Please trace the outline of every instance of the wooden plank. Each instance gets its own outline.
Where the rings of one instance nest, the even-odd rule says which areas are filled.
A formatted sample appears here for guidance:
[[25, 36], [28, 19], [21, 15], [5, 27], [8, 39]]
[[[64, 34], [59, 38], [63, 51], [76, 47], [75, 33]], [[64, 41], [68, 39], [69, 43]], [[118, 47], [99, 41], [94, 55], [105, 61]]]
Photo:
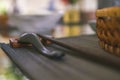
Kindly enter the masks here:
[[[120, 80], [120, 71], [113, 68], [111, 68], [107, 66], [94, 62], [90, 60], [91, 58], [91, 56], [89, 60], [81, 56], [77, 57], [78, 56], [74, 56], [75, 53], [76, 55], [76, 51], [75, 52], [64, 48], [57, 45], [52, 44], [52, 45], [47, 46], [47, 48], [55, 50], [53, 49], [56, 49], [61, 50], [66, 53], [66, 56], [61, 60], [53, 60], [46, 57], [40, 54], [41, 53], [37, 51], [32, 47], [16, 48], [12, 48], [7, 44], [1, 44], [2, 49], [5, 51], [5, 52], [15, 64], [19, 67], [22, 72], [32, 80]], [[96, 46], [96, 44], [98, 40], [95, 36], [84, 36], [80, 37], [66, 38], [57, 40], [57, 42], [61, 42], [67, 45], [74, 47], [74, 46], [78, 46], [77, 48], [87, 52], [91, 52], [90, 55], [93, 52], [97, 54], [101, 53], [100, 52], [94, 52], [96, 51], [100, 49], [103, 53], [100, 55], [108, 55], [115, 58], [117, 61], [117, 57], [112, 55], [105, 52], [100, 48], [99, 49], [98, 43]], [[82, 46], [84, 45], [82, 44], [87, 44], [87, 45]], [[77, 53], [78, 54], [84, 54], [82, 53]], [[97, 48], [95, 47], [98, 46]], [[71, 55], [72, 53], [73, 55]], [[117, 64], [116, 66], [118, 66]], [[88, 41], [88, 44], [87, 43]], [[91, 43], [92, 42], [94, 43]], [[95, 51], [94, 50], [95, 48]]]
[[18, 48], [14, 49], [9, 46], [10, 45], [2, 44], [2, 47], [3, 49], [7, 54], [20, 69], [20, 70], [32, 80], [97, 80], [119, 80], [120, 78], [119, 73], [120, 75], [120, 72], [109, 68], [99, 64], [97, 64], [93, 62], [89, 61], [85, 59], [80, 58], [69, 55], [66, 55], [63, 60], [60, 61], [52, 60], [44, 56], [43, 56], [33, 48], [31, 47], [22, 48]]
[[108, 66], [112, 68], [116, 68], [116, 69], [120, 70], [120, 57], [110, 54], [104, 51], [99, 45], [98, 39], [96, 35], [86, 36], [73, 37], [67, 38], [63, 38], [56, 40], [49, 38], [46, 37], [38, 34], [40, 37], [49, 41], [53, 42], [53, 43], [68, 49], [74, 51], [74, 54], [71, 55], [73, 55], [85, 57], [89, 59], [103, 64]]

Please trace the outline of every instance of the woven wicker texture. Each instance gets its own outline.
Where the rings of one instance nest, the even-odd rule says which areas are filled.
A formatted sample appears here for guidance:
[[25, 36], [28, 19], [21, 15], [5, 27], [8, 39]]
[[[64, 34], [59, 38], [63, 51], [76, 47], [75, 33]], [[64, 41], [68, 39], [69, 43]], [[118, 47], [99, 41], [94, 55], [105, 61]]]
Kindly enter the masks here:
[[116, 7], [111, 7], [97, 10], [96, 12], [96, 16], [99, 17], [104, 17], [102, 16], [107, 17], [120, 17], [120, 6], [114, 6]]
[[100, 40], [100, 46], [106, 50], [107, 51], [115, 54], [119, 56], [120, 56], [120, 37], [119, 39], [120, 35], [120, 7], [116, 6], [118, 7], [112, 7], [103, 9], [97, 10], [96, 14], [97, 18], [97, 34]]

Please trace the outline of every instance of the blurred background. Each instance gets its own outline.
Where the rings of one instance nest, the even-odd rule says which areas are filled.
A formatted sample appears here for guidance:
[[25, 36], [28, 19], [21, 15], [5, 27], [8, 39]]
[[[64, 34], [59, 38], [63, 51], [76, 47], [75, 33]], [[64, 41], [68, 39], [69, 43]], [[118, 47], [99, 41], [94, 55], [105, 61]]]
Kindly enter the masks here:
[[[95, 28], [95, 24], [96, 20], [95, 13], [97, 9], [100, 9], [105, 7], [116, 6], [120, 5], [120, 0], [0, 0], [0, 42], [3, 42], [8, 43], [9, 37], [16, 37], [25, 32], [33, 32], [45, 35], [50, 35], [55, 37], [56, 38], [68, 37], [84, 35], [95, 35], [96, 33]], [[0, 53], [0, 80], [27, 80], [27, 79], [10, 61], [1, 49], [0, 51], [3, 53]], [[93, 25], [90, 24], [93, 23]]]

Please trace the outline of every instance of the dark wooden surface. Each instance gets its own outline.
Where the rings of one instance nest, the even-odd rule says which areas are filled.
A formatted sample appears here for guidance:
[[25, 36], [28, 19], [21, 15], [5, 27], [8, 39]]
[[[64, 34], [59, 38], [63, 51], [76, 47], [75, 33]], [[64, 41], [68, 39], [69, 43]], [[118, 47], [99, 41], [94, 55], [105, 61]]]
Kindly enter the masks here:
[[98, 36], [92, 35], [94, 36], [85, 36], [77, 37], [67, 38], [59, 39], [58, 41], [61, 43], [66, 45], [66, 47], [71, 48], [69, 49], [77, 52], [74, 52], [74, 55], [79, 56], [85, 57], [90, 59], [91, 60], [101, 63], [105, 65], [108, 65], [110, 67], [116, 68], [120, 70], [120, 57], [116, 56], [105, 51], [99, 46], [99, 41], [97, 37]]
[[[42, 55], [32, 47], [16, 48], [12, 48], [7, 44], [1, 44], [2, 49], [3, 49], [10, 58], [20, 69], [24, 74], [33, 80], [120, 80], [120, 76], [119, 66], [120, 58], [116, 56], [110, 54], [101, 49], [98, 44], [98, 40], [96, 36], [80, 36], [82, 37], [77, 37], [58, 39], [57, 41], [65, 44], [68, 46], [74, 47], [76, 51], [70, 50], [53, 44], [48, 46], [49, 49], [56, 49], [61, 50], [66, 53], [66, 56], [61, 60], [56, 60], [50, 59]], [[106, 65], [100, 64], [104, 62], [105, 60]], [[96, 56], [100, 59], [94, 58], [96, 59], [92, 59]], [[114, 67], [108, 67], [112, 65], [112, 62]], [[85, 56], [84, 57], [84, 52], [85, 54]], [[87, 56], [87, 58], [85, 57], [86, 56]], [[95, 60], [97, 61], [92, 61]], [[91, 57], [92, 56], [94, 57]], [[106, 63], [107, 62], [109, 63]]]

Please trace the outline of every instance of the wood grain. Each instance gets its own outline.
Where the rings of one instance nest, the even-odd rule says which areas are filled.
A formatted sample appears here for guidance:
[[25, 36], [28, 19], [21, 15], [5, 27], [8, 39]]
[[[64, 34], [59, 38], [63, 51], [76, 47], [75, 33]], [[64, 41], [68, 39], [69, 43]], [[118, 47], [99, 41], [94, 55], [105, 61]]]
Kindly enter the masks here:
[[[61, 60], [56, 60], [50, 59], [42, 55], [41, 54], [41, 53], [34, 49], [35, 48], [31, 46], [31, 47], [13, 48], [7, 44], [1, 44], [2, 48], [10, 58], [23, 73], [32, 80], [120, 80], [120, 71], [117, 69], [116, 71], [116, 67], [112, 68], [99, 63], [100, 62], [95, 62], [91, 60], [92, 58], [86, 59], [86, 58], [80, 55], [83, 54], [87, 51], [92, 57], [92, 53], [93, 53], [99, 56], [98, 57], [102, 55], [104, 61], [107, 62], [104, 60], [108, 60], [108, 58], [113, 59], [120, 60], [120, 58], [117, 57], [107, 53], [102, 50], [98, 45], [98, 40], [96, 36], [80, 36], [82, 37], [77, 37], [67, 38], [56, 40], [70, 46], [71, 46], [83, 51], [79, 53], [78, 52], [71, 50], [62, 47], [54, 44], [46, 46], [48, 49], [55, 50], [53, 49], [61, 50], [66, 53], [66, 56]], [[74, 55], [75, 53], [79, 54], [79, 57]], [[104, 58], [108, 57], [107, 59]], [[108, 64], [106, 65], [109, 65], [109, 61]], [[113, 60], [112, 64], [114, 62]], [[118, 66], [120, 65], [115, 65]], [[112, 57], [114, 58], [111, 58]]]

